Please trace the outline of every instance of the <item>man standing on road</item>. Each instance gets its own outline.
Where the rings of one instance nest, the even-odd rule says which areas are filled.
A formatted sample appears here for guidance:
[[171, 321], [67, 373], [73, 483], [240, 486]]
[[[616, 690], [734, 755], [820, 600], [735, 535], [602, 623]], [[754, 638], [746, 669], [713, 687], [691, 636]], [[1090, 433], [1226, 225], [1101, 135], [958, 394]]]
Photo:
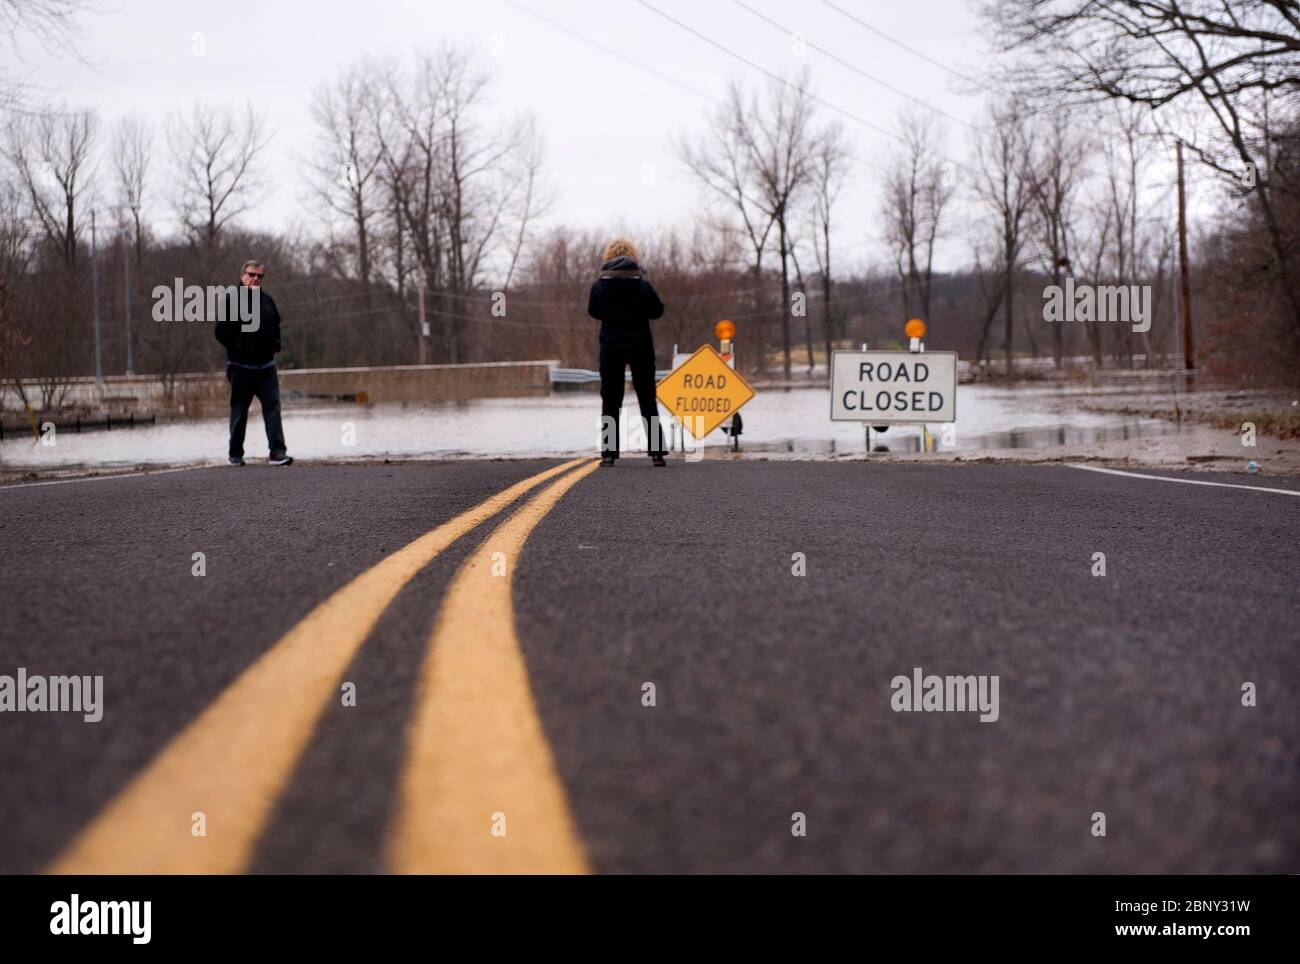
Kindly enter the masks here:
[[[268, 443], [270, 464], [280, 466], [292, 464], [293, 460], [287, 453], [281, 421], [279, 389], [274, 355], [280, 350], [280, 317], [274, 301], [261, 287], [265, 272], [263, 263], [251, 259], [243, 265], [240, 284], [252, 291], [237, 292], [224, 319], [217, 321], [215, 332], [217, 340], [227, 349], [226, 375], [231, 385], [229, 459], [231, 465], [244, 466], [243, 448], [249, 408], [254, 397], [260, 401]], [[239, 307], [249, 301], [249, 294], [257, 294], [252, 320], [242, 317]]]

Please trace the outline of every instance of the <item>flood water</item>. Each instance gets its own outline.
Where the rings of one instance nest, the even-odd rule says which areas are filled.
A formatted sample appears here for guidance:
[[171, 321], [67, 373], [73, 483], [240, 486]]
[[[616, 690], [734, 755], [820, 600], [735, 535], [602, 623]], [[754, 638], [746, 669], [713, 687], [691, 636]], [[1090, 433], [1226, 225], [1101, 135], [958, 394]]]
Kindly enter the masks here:
[[[589, 455], [598, 449], [600, 397], [586, 391], [558, 393], [542, 398], [496, 399], [429, 405], [370, 405], [285, 403], [284, 424], [291, 454], [300, 459], [518, 457]], [[1179, 428], [1173, 423], [1081, 411], [1079, 403], [1087, 393], [1071, 389], [1028, 387], [1014, 388], [961, 385], [957, 395], [957, 422], [946, 434], [942, 425], [930, 425], [937, 449], [974, 452], [999, 448], [1036, 448], [1175, 433]], [[122, 430], [82, 432], [57, 431], [53, 445], [40, 445], [30, 438], [8, 438], [0, 444], [0, 465], [13, 469], [175, 464], [225, 459], [227, 427], [224, 418], [167, 422]], [[800, 453], [814, 456], [861, 454], [866, 449], [862, 422], [831, 422], [828, 388], [762, 389], [743, 410], [742, 451], [759, 453]], [[894, 453], [920, 450], [920, 426], [895, 426], [872, 440]], [[268, 454], [258, 406], [255, 402], [249, 418], [246, 458], [265, 458]], [[722, 450], [730, 442], [718, 431], [705, 442], [705, 450]], [[638, 435], [624, 445], [630, 453], [642, 444]], [[623, 419], [635, 414], [630, 392]]]

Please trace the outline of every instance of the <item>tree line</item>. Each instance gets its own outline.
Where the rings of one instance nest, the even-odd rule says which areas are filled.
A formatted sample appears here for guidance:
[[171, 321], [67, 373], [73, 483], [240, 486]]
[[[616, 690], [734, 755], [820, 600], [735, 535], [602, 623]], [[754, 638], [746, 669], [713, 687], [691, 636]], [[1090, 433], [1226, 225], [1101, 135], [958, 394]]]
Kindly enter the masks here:
[[[1029, 356], [1048, 364], [1134, 367], [1168, 364], [1183, 350], [1174, 151], [1181, 141], [1189, 162], [1189, 186], [1216, 209], [1191, 232], [1190, 304], [1198, 361], [1209, 370], [1249, 381], [1295, 381], [1300, 365], [1297, 265], [1300, 18], [1296, 2], [1002, 0], [980, 6], [1001, 66], [982, 80], [987, 108], [973, 123], [959, 121], [916, 99], [889, 123], [885, 150], [864, 155], [833, 103], [817, 95], [807, 69], [754, 84], [736, 78], [716, 105], [671, 141], [683, 173], [697, 182], [701, 204], [692, 222], [650, 230], [643, 253], [670, 311], [659, 328], [660, 361], [709, 339], [714, 321], [727, 316], [741, 325], [741, 364], [784, 374], [821, 365], [834, 347], [901, 345], [903, 321], [920, 316], [929, 324], [928, 348], [953, 349], [993, 373]], [[55, 404], [68, 377], [94, 373], [92, 286], [98, 287], [104, 371], [160, 374], [213, 370], [221, 358], [207, 331], [149, 319], [150, 291], [177, 278], [224, 285], [250, 254], [268, 262], [285, 322], [282, 365], [315, 367], [546, 358], [590, 368], [595, 324], [585, 316], [585, 299], [605, 232], [557, 224], [541, 131], [534, 115], [500, 116], [490, 101], [492, 76], [470, 47], [447, 42], [402, 61], [365, 59], [344, 68], [310, 98], [315, 137], [297, 160], [314, 230], [301, 234], [250, 229], [248, 215], [266, 185], [267, 124], [253, 108], [201, 103], [162, 119], [128, 117], [106, 126], [95, 109], [4, 99], [0, 173], [0, 375], [40, 407]], [[1071, 324], [1043, 320], [1044, 290], [1069, 278], [1080, 284], [1151, 286], [1155, 318], [1148, 332], [1098, 321]], [[853, 179], [869, 179], [880, 198], [875, 210], [855, 210], [843, 201]], [[870, 241], [888, 255], [864, 265], [839, 249]]]

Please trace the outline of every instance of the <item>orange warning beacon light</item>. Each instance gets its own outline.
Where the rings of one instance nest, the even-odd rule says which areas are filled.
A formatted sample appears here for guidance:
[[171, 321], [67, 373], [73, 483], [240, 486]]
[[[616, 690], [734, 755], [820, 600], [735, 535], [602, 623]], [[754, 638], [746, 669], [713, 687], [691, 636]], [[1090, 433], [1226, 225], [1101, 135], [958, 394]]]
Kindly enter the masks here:
[[736, 329], [734, 323], [729, 320], [721, 320], [715, 326], [715, 336], [721, 341], [730, 340], [734, 338]]
[[910, 339], [918, 339], [923, 338], [926, 332], [926, 325], [921, 319], [913, 318], [906, 323], [905, 328], [905, 335]]

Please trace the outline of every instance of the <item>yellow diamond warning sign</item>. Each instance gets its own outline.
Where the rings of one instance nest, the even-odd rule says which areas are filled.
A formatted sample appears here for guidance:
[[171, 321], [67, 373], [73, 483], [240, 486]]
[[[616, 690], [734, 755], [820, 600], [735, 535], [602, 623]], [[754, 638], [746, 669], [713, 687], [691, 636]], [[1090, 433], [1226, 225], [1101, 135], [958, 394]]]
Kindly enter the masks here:
[[656, 392], [659, 402], [686, 427], [696, 439], [702, 439], [754, 397], [754, 391], [724, 360], [712, 346], [704, 345], [658, 384]]

